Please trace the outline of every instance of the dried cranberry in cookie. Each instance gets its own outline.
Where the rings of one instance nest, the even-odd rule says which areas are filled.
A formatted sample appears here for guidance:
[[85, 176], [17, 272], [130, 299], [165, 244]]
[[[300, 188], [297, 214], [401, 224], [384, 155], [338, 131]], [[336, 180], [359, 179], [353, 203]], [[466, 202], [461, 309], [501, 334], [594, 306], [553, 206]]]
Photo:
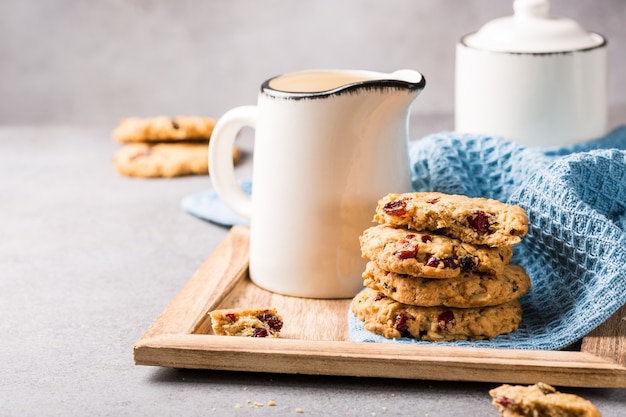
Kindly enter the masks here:
[[395, 254], [401, 259], [415, 258], [418, 254], [418, 243], [415, 239], [415, 234], [408, 234], [396, 244], [396, 250]]
[[268, 325], [271, 331], [275, 332], [279, 332], [282, 328], [283, 324], [282, 318], [276, 314], [276, 309], [270, 310], [263, 310], [261, 314], [257, 315], [257, 319], [264, 323]]
[[402, 333], [406, 332], [408, 328], [407, 323], [407, 319], [408, 321], [407, 315], [404, 311], [400, 311], [397, 315], [395, 321], [395, 327], [398, 331]]
[[467, 217], [467, 221], [470, 227], [475, 231], [480, 234], [487, 234], [492, 233], [490, 219], [494, 214], [486, 213], [480, 210], [476, 210], [472, 215]]
[[453, 269], [458, 269], [459, 265], [456, 258], [451, 257], [443, 258], [439, 258], [433, 255], [430, 255], [427, 260], [426, 265], [433, 268], [438, 268], [440, 267], [444, 269], [448, 268]]
[[437, 324], [440, 331], [445, 332], [453, 332], [456, 325], [456, 321], [455, 319], [454, 312], [450, 310], [447, 310], [438, 315]]
[[388, 203], [383, 206], [383, 211], [389, 215], [403, 217], [406, 213], [406, 203], [401, 200], [395, 200], [397, 201], [392, 201]]

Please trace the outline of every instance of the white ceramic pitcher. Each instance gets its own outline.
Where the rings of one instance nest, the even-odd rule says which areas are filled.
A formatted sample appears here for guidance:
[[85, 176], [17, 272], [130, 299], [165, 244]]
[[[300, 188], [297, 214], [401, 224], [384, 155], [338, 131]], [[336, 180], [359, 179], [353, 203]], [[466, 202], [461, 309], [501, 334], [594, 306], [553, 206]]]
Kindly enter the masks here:
[[[362, 287], [362, 274], [365, 263], [361, 257], [358, 237], [371, 223], [377, 201], [387, 193], [411, 191], [407, 146], [409, 108], [425, 85], [424, 77], [416, 71], [402, 70], [390, 74], [357, 70], [313, 70], [280, 75], [262, 83], [256, 106], [243, 106], [231, 110], [220, 118], [213, 132], [209, 148], [209, 170], [214, 188], [223, 201], [239, 214], [250, 219], [250, 276], [253, 282], [267, 290], [287, 295], [315, 298], [346, 298], [354, 296]], [[255, 128], [255, 136], [251, 199], [237, 185], [232, 160], [232, 149], [237, 132], [246, 126]]]

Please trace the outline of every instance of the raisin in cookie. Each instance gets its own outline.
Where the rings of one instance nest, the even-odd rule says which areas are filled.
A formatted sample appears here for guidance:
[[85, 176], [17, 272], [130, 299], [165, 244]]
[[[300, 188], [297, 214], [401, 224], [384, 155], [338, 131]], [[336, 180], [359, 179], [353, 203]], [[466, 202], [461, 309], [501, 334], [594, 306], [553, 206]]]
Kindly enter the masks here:
[[365, 230], [360, 237], [360, 244], [363, 257], [375, 261], [378, 266], [385, 270], [403, 274], [433, 278], [450, 278], [459, 276], [464, 272], [478, 271], [493, 274], [502, 274], [505, 265], [510, 262], [513, 252], [510, 246], [495, 248], [473, 245], [450, 237], [382, 225], [378, 225]]
[[202, 140], [206, 143], [211, 135], [217, 120], [212, 118], [180, 116], [182, 117], [172, 117], [160, 116], [151, 118], [129, 118], [123, 119], [120, 123], [113, 131], [112, 135], [114, 140], [121, 143], [150, 142]]
[[480, 273], [464, 272], [458, 277], [447, 279], [433, 279], [418, 277], [386, 271], [378, 267], [375, 263], [370, 261], [367, 265], [363, 277], [365, 286], [375, 290], [401, 303], [425, 307], [440, 306], [463, 308], [472, 308], [490, 306], [501, 304], [514, 300], [527, 293], [531, 285], [530, 279], [521, 266], [511, 264], [506, 266], [502, 275], [497, 275]]
[[351, 307], [353, 313], [364, 322], [365, 329], [388, 338], [410, 337], [430, 341], [442, 341], [488, 339], [517, 330], [522, 318], [522, 309], [518, 300], [496, 306], [464, 309], [443, 307], [424, 307], [414, 306], [398, 302], [377, 291], [366, 288], [353, 299]]
[[[197, 143], [160, 143], [154, 144], [134, 143], [125, 145], [116, 152], [113, 159], [115, 167], [119, 173], [126, 176], [147, 178], [162, 177], [167, 178], [188, 175], [208, 175], [208, 145]], [[234, 163], [239, 160], [239, 150], [234, 148], [233, 153]]]
[[209, 313], [213, 332], [217, 335], [255, 337], [278, 337], [283, 325], [283, 320], [275, 308], [265, 308], [263, 309], [229, 309], [215, 310]]
[[417, 193], [390, 194], [379, 200], [374, 219], [377, 223], [405, 227], [417, 230], [437, 231], [437, 233], [456, 238], [468, 243], [497, 247], [502, 246], [511, 246], [519, 243], [526, 234], [528, 229], [528, 218], [526, 212], [519, 206], [506, 204], [500, 201], [482, 198], [472, 198], [461, 195], [452, 195], [434, 192], [415, 192]]
[[489, 391], [493, 403], [503, 417], [533, 417], [537, 416], [546, 417], [601, 417], [601, 413], [591, 402], [576, 395], [558, 392], [554, 387], [540, 382], [530, 386], [519, 386], [503, 385]]

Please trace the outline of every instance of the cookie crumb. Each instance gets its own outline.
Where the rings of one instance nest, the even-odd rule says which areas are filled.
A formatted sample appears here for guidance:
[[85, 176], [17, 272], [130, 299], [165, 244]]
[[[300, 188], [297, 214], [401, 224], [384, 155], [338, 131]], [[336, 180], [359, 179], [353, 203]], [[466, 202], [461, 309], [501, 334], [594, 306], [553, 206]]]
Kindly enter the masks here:
[[268, 401], [267, 405], [271, 407], [271, 406], [275, 406], [277, 405], [275, 401], [271, 400], [269, 401]]
[[303, 413], [303, 410], [300, 408], [296, 408], [295, 411], [297, 413]]
[[234, 408], [241, 408], [243, 407], [240, 403], [236, 403], [238, 404], [235, 404]]

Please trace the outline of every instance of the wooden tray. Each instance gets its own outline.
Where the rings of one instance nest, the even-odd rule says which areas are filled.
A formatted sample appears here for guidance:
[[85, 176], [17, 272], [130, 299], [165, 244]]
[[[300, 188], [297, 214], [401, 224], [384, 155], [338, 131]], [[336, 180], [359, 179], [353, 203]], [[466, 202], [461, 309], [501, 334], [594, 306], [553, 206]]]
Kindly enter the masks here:
[[[135, 364], [181, 368], [329, 375], [532, 384], [540, 381], [559, 386], [626, 388], [626, 306], [583, 340], [580, 351], [539, 351], [422, 345], [404, 345], [352, 342], [348, 340], [347, 316], [350, 300], [317, 300], [283, 296], [262, 290], [247, 278], [249, 230], [236, 225], [170, 304], [134, 346]], [[209, 310], [242, 306], [275, 306], [286, 320], [280, 338], [272, 339], [216, 336], [211, 334]]]

